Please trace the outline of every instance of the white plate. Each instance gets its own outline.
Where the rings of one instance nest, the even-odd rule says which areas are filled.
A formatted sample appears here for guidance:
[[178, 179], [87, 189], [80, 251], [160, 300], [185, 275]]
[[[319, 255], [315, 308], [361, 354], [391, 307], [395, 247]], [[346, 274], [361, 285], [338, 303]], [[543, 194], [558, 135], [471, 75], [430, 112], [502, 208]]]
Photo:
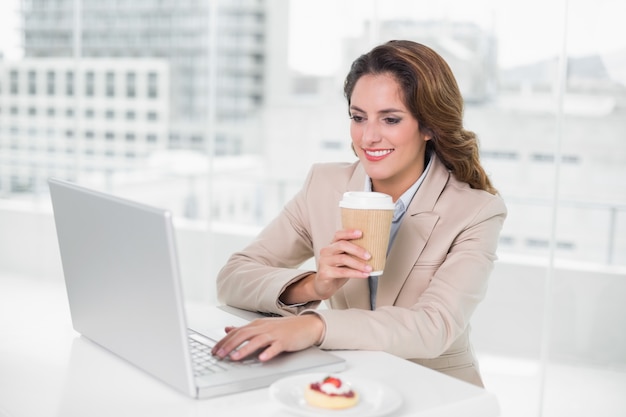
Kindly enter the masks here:
[[378, 382], [372, 380], [349, 376], [336, 375], [350, 385], [359, 395], [359, 402], [352, 408], [337, 410], [324, 409], [308, 405], [304, 397], [305, 388], [312, 383], [321, 380], [329, 374], [317, 373], [311, 374], [297, 375], [281, 379], [270, 386], [269, 390], [271, 398], [279, 403], [284, 407], [295, 413], [305, 416], [325, 416], [346, 417], [350, 416], [361, 417], [380, 417], [395, 411], [401, 406], [403, 401], [401, 395], [396, 391]]

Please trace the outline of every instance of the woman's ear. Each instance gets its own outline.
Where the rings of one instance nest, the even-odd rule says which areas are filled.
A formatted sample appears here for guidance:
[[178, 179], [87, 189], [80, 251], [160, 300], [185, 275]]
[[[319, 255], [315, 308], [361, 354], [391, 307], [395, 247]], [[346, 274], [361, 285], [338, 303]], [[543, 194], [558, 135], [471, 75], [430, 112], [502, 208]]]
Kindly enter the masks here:
[[425, 129], [420, 129], [421, 134], [422, 133], [424, 141], [427, 142], [433, 139], [434, 135], [434, 132], [429, 128], [423, 128]]

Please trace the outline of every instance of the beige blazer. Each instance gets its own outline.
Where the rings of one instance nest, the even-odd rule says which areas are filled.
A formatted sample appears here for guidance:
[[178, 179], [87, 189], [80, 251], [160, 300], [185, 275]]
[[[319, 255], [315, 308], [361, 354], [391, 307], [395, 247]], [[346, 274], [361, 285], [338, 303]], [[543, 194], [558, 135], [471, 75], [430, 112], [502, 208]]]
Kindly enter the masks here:
[[359, 162], [318, 164], [313, 166], [302, 189], [285, 207], [279, 216], [265, 228], [253, 242], [241, 252], [233, 254], [217, 277], [217, 290], [220, 301], [241, 308], [283, 315], [316, 313], [324, 320], [327, 329], [320, 347], [327, 349], [383, 350], [478, 385], [483, 385], [469, 340], [469, 319], [486, 292], [488, 278], [493, 267], [499, 235], [506, 213], [506, 208], [501, 198], [484, 191], [472, 189], [449, 172], [436, 156], [431, 168], [408, 208], [389, 253], [384, 273], [379, 278], [375, 312], [370, 310], [370, 297], [367, 279], [352, 279], [327, 302], [328, 309], [316, 309], [319, 301], [296, 307], [286, 306], [277, 301], [284, 288], [311, 272], [295, 269], [312, 256], [319, 257], [320, 249], [328, 245], [341, 224], [338, 204], [345, 191], [359, 191], [364, 189], [366, 175]]

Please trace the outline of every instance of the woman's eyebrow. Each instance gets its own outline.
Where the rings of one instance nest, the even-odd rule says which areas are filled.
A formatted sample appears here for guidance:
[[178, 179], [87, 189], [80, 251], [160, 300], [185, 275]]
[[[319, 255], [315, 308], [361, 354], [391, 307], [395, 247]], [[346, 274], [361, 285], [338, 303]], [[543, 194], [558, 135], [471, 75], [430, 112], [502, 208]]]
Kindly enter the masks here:
[[[378, 114], [399, 113], [406, 113], [406, 111], [401, 109], [393, 108], [387, 108], [389, 109], [384, 109], [380, 110], [377, 112]], [[350, 109], [354, 110], [359, 112], [366, 113], [366, 112], [357, 106], [351, 104]]]
[[365, 113], [364, 112], [362, 109], [357, 106], [353, 105], [351, 105], [350, 108], [350, 110], [353, 110], [361, 112]]
[[391, 108], [389, 109], [385, 109], [381, 110], [378, 112], [379, 114], [396, 113], [405, 113], [405, 111], [401, 109]]

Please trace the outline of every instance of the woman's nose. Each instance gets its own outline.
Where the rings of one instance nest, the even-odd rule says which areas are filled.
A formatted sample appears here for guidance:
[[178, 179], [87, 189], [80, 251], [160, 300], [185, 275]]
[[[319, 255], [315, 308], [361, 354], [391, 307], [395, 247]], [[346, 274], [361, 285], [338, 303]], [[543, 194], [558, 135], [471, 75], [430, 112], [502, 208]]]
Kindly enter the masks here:
[[372, 122], [367, 122], [363, 129], [363, 133], [362, 140], [365, 145], [371, 144], [379, 142], [382, 138], [381, 132], [377, 124]]

